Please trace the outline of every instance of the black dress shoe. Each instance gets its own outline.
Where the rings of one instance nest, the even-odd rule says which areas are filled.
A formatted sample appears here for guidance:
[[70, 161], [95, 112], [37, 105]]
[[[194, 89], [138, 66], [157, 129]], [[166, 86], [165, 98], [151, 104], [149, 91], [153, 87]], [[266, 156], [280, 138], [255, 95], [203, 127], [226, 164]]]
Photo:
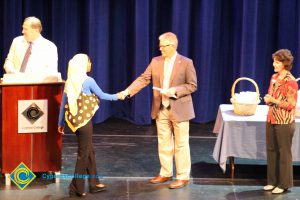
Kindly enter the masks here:
[[99, 187], [95, 186], [90, 188], [90, 193], [95, 193], [100, 192], [105, 190], [106, 189], [105, 185], [104, 187]]
[[82, 197], [86, 196], [86, 193], [82, 193], [82, 194], [76, 192], [72, 190], [69, 190], [69, 196], [72, 197]]

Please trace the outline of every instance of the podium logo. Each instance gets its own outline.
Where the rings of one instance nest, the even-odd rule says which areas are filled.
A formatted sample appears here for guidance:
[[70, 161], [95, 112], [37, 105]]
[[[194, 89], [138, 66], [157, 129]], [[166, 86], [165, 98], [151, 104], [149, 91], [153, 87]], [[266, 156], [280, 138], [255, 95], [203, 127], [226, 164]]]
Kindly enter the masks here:
[[11, 174], [10, 174], [9, 178], [22, 190], [26, 188], [36, 177], [34, 173], [22, 162], [21, 162], [18, 167], [17, 166]]
[[34, 103], [33, 103], [27, 107], [22, 113], [25, 118], [32, 124], [36, 121], [44, 114], [42, 110]]

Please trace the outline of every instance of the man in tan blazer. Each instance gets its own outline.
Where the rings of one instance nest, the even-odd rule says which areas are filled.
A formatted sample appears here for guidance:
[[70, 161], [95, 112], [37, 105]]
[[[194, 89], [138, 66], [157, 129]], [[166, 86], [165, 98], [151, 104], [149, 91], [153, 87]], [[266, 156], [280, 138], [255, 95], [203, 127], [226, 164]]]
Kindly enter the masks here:
[[191, 93], [195, 92], [197, 88], [197, 81], [196, 72], [192, 60], [177, 53], [178, 40], [174, 33], [169, 32], [162, 34], [159, 38], [159, 46], [162, 56], [154, 57], [144, 73], [139, 76], [127, 89], [122, 92], [124, 97], [128, 95], [133, 96], [152, 81], [153, 87], [153, 95], [151, 117], [156, 120], [158, 139], [158, 148], [161, 167], [159, 175], [150, 180], [151, 184], [162, 183], [172, 179], [173, 171], [173, 158], [175, 158], [176, 172], [176, 181], [172, 182], [168, 187], [172, 189], [184, 187], [189, 183], [190, 176], [191, 164], [189, 141], [189, 120], [195, 117]]

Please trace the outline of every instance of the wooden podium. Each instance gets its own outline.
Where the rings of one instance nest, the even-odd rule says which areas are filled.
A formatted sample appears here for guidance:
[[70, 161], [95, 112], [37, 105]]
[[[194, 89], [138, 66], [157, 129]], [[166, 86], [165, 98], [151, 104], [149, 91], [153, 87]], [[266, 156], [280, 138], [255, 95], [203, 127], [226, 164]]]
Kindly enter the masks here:
[[[62, 145], [62, 138], [61, 134], [57, 132], [59, 110], [62, 94], [63, 82], [56, 82], [54, 83], [6, 84], [0, 84], [1, 101], [0, 106], [1, 113], [0, 128], [0, 142], [1, 146], [0, 153], [0, 162], [1, 172], [6, 174], [6, 176], [10, 173], [22, 162], [33, 172], [61, 171]], [[21, 133], [18, 132], [18, 100], [43, 100], [47, 101], [48, 108], [47, 125], [47, 132]]]

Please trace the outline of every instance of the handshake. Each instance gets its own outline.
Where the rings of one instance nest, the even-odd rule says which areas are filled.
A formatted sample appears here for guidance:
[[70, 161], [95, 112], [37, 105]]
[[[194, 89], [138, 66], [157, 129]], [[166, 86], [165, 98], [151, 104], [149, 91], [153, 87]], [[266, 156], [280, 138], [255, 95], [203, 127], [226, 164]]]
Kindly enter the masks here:
[[127, 89], [118, 93], [117, 94], [118, 99], [120, 100], [124, 100], [125, 98], [129, 98], [130, 96], [130, 91]]
[[[175, 98], [175, 99], [177, 98], [176, 89], [177, 88], [172, 87], [167, 89], [163, 89], [153, 86], [154, 91], [155, 90], [158, 90], [161, 94], [166, 96], [170, 98]], [[117, 96], [119, 100], [124, 100], [126, 98], [130, 98], [130, 91], [127, 89], [126, 89], [122, 91], [118, 93], [117, 92]]]

